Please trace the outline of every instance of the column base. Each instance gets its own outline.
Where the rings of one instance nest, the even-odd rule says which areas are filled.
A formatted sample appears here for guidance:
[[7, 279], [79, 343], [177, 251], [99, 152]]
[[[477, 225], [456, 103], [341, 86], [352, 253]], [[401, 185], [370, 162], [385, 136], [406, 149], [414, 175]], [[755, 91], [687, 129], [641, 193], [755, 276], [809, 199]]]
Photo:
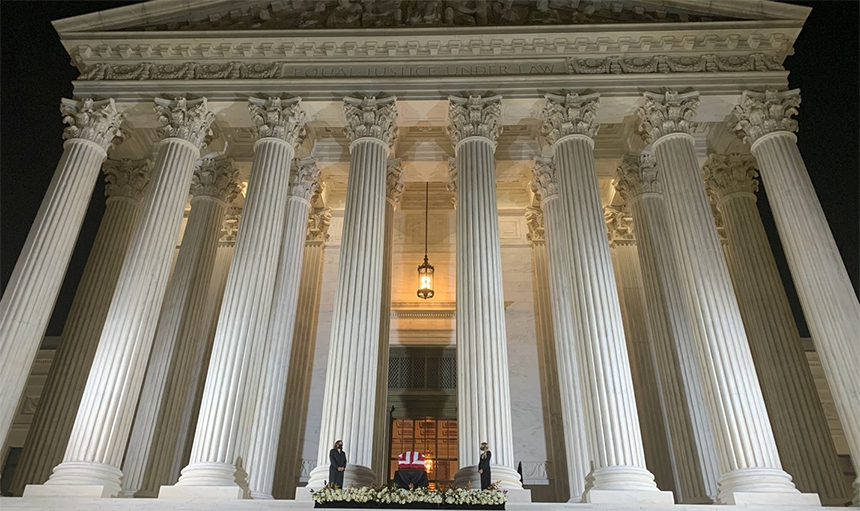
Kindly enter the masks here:
[[[520, 481], [518, 472], [509, 467], [494, 464], [491, 468], [491, 483], [498, 483], [501, 488], [509, 493], [509, 501], [511, 492], [528, 492], [528, 500], [518, 500], [521, 502], [531, 502], [530, 497], [530, 490], [524, 490]], [[459, 488], [469, 488], [479, 490], [481, 486], [480, 474], [478, 474], [476, 465], [460, 468], [455, 475], [453, 486]]]
[[258, 500], [274, 500], [273, 496], [270, 494], [260, 492], [256, 492], [252, 491], [250, 493], [251, 499]]
[[120, 484], [122, 473], [118, 468], [106, 464], [94, 462], [64, 462], [54, 468], [49, 480], [44, 485], [27, 485], [23, 495], [27, 497], [82, 497], [109, 498], [119, 495], [122, 491]]
[[178, 482], [173, 486], [161, 486], [158, 496], [159, 499], [181, 500], [233, 500], [250, 498], [250, 494], [247, 488], [247, 474], [239, 467], [225, 463], [199, 462], [190, 464], [183, 469]]
[[649, 490], [650, 491], [633, 490], [597, 490], [591, 489], [584, 493], [583, 503], [598, 504], [616, 504], [621, 505], [626, 504], [647, 506], [670, 506], [674, 505], [674, 497], [671, 491]]
[[586, 488], [581, 501], [587, 503], [614, 504], [627, 504], [642, 503], [652, 505], [674, 505], [674, 497], [672, 492], [659, 490], [655, 484], [653, 475], [647, 469], [629, 466], [610, 466], [595, 470], [586, 476]]
[[742, 506], [777, 506], [781, 505], [792, 506], [802, 506], [821, 507], [820, 499], [818, 494], [806, 493], [808, 494], [776, 492], [774, 493], [762, 492], [733, 492], [724, 496], [721, 493], [720, 504]]
[[[374, 486], [376, 483], [376, 477], [374, 472], [368, 467], [360, 465], [347, 464], [344, 473], [343, 488], [356, 487], [363, 487]], [[313, 469], [306, 487], [309, 495], [309, 490], [318, 490], [330, 483], [328, 480], [329, 468], [329, 464], [319, 465]], [[298, 490], [301, 488], [297, 488], [297, 500], [298, 498]]]

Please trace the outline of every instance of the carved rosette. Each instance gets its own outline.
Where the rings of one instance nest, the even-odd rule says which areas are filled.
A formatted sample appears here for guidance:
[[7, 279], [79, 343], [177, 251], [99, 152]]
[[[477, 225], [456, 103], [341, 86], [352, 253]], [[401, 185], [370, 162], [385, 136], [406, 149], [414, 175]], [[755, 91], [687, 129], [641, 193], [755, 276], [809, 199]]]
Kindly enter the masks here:
[[496, 95], [491, 97], [473, 96], [466, 98], [453, 96], [449, 96], [449, 120], [448, 133], [455, 147], [461, 141], [469, 137], [485, 137], [495, 144], [502, 130], [499, 122], [501, 111], [501, 96]]
[[295, 148], [300, 144], [305, 134], [306, 115], [301, 108], [301, 98], [284, 99], [276, 97], [264, 99], [249, 97], [249, 110], [253, 126], [254, 135], [257, 140], [264, 138], [275, 138], [283, 140]]
[[690, 133], [699, 124], [693, 121], [699, 104], [699, 93], [695, 91], [684, 93], [680, 93], [673, 91], [666, 91], [661, 94], [649, 92], [644, 92], [645, 106], [637, 108], [637, 114], [640, 118], [639, 133], [646, 142], [654, 143], [662, 137], [672, 133]]
[[121, 142], [123, 135], [120, 127], [126, 115], [117, 111], [114, 100], [93, 101], [90, 97], [79, 101], [61, 98], [60, 111], [63, 117], [62, 122], [69, 125], [64, 130], [62, 139], [67, 140], [79, 138], [91, 141], [97, 144], [106, 151]]
[[405, 186], [403, 179], [403, 172], [401, 159], [397, 158], [389, 158], [387, 164], [386, 187], [386, 197], [389, 202], [396, 207], [400, 203]]
[[755, 158], [751, 155], [732, 154], [727, 155], [711, 154], [703, 166], [703, 175], [709, 196], [714, 203], [718, 204], [729, 196], [737, 194], [754, 194], [758, 191], [759, 183], [756, 178], [758, 175]]
[[538, 243], [545, 242], [545, 232], [544, 215], [542, 209], [536, 206], [527, 206], [525, 213], [525, 217], [528, 229], [527, 238], [531, 243]]
[[212, 134], [210, 127], [215, 117], [214, 113], [209, 110], [206, 97], [194, 100], [189, 100], [183, 97], [178, 97], [171, 100], [162, 98], [155, 98], [155, 109], [159, 121], [162, 125], [155, 130], [160, 139], [177, 138], [185, 140], [200, 148], [207, 143]]
[[192, 197], [209, 197], [229, 203], [232, 203], [241, 192], [238, 176], [238, 171], [235, 167], [232, 158], [203, 158], [198, 160], [194, 171], [190, 190]]
[[448, 161], [448, 171], [447, 169], [448, 181], [446, 187], [448, 191], [452, 194], [452, 204], [456, 209], [457, 199], [457, 185], [458, 169], [457, 167], [456, 158], [449, 158]]
[[330, 208], [322, 208], [311, 212], [308, 219], [308, 231], [306, 241], [309, 242], [323, 243], [329, 239], [328, 229], [330, 225], [332, 216]]
[[791, 117], [798, 114], [798, 110], [801, 100], [799, 88], [781, 92], [773, 90], [768, 90], [763, 93], [750, 91], [743, 91], [739, 104], [734, 107], [732, 112], [737, 121], [734, 127], [735, 133], [747, 143], [752, 145], [761, 137], [772, 132], [783, 131], [793, 133], [798, 130], [798, 122]]
[[390, 147], [395, 141], [398, 131], [396, 123], [397, 114], [396, 97], [378, 98], [372, 96], [363, 98], [344, 97], [344, 112], [347, 122], [346, 133], [351, 143], [362, 138], [373, 138], [381, 140]]
[[557, 197], [558, 193], [558, 184], [554, 165], [551, 158], [543, 157], [536, 157], [532, 170], [535, 179], [532, 183], [532, 189], [542, 202]]
[[596, 113], [599, 106], [599, 93], [586, 94], [588, 95], [568, 94], [562, 96], [550, 94], [545, 94], [546, 100], [542, 113], [543, 123], [541, 129], [543, 135], [551, 146], [561, 139], [570, 135], [582, 135], [592, 138], [598, 134], [599, 124], [596, 119]]
[[290, 172], [289, 195], [301, 198], [309, 202], [311, 202], [320, 185], [319, 179], [321, 170], [318, 165], [316, 159], [311, 157], [300, 159], [296, 159], [294, 167]]
[[627, 244], [635, 242], [633, 231], [633, 222], [632, 217], [626, 209], [608, 205], [604, 207], [604, 218], [606, 222], [610, 246], [614, 246], [617, 244]]
[[109, 159], [103, 163], [103, 170], [105, 174], [105, 193], [109, 200], [115, 198], [125, 198], [136, 201], [141, 200], [150, 179], [152, 168], [152, 161], [147, 159], [136, 160], [128, 159], [115, 160]]
[[223, 246], [234, 246], [237, 238], [241, 209], [236, 207], [230, 207], [227, 212], [224, 219], [219, 240], [219, 244]]
[[625, 156], [621, 164], [617, 169], [617, 177], [614, 186], [626, 203], [636, 199], [644, 194], [651, 193], [662, 194], [662, 184], [658, 179], [658, 172], [655, 158], [651, 152], [643, 152], [638, 158], [634, 156]]

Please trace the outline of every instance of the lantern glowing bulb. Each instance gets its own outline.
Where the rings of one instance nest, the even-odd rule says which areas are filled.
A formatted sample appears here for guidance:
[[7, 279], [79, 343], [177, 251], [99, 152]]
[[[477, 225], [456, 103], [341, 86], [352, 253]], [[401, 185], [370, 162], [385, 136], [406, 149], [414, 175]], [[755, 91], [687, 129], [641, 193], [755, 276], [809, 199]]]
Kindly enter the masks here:
[[426, 183], [425, 190], [425, 252], [423, 264], [419, 265], [417, 270], [419, 277], [419, 287], [417, 293], [418, 297], [424, 299], [428, 299], [433, 297], [435, 293], [433, 284], [435, 268], [429, 264], [427, 252], [428, 225], [429, 213], [429, 183]]

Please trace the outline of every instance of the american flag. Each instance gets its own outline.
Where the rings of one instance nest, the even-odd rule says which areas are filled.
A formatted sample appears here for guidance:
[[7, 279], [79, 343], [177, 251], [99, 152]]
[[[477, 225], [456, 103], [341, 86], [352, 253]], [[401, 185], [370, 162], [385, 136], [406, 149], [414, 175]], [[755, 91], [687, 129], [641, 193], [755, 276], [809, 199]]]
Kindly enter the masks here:
[[425, 456], [419, 452], [411, 451], [402, 453], [398, 457], [398, 468], [403, 469], [416, 469], [425, 470]]

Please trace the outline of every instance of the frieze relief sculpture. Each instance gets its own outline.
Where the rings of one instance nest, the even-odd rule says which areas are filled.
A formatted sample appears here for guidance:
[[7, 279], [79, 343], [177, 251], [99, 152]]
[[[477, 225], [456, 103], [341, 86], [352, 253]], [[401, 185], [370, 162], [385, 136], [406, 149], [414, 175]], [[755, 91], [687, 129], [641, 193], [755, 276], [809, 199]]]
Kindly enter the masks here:
[[252, 5], [245, 8], [231, 6], [230, 12], [210, 14], [206, 18], [185, 22], [175, 22], [159, 26], [145, 27], [140, 30], [237, 30], [260, 29], [319, 29], [367, 27], [432, 26], [476, 26], [552, 24], [641, 23], [651, 22], [724, 21], [731, 19], [708, 14], [699, 15], [664, 7], [647, 7], [632, 4], [594, 0], [278, 0], [262, 5]]

